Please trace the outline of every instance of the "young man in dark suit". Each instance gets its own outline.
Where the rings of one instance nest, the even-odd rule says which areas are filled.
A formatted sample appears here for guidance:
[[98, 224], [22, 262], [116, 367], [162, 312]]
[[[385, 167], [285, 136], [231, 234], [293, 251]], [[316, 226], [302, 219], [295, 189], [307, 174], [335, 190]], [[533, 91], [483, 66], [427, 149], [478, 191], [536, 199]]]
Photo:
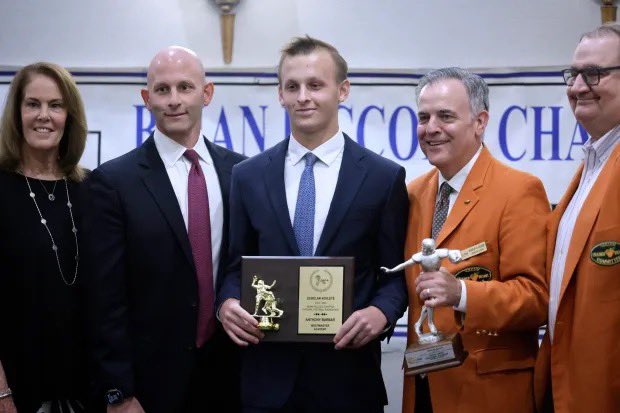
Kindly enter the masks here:
[[[338, 107], [348, 96], [347, 64], [334, 47], [321, 41], [307, 37], [296, 39], [283, 50], [279, 68], [279, 100], [289, 114], [292, 135], [272, 148], [234, 168], [231, 187], [230, 265], [218, 296], [219, 314], [225, 329], [234, 342], [245, 348], [242, 357], [242, 403], [244, 412], [382, 412], [387, 399], [380, 368], [380, 339], [388, 334], [406, 308], [407, 297], [402, 273], [386, 275], [380, 273], [380, 266], [392, 266], [402, 261], [408, 205], [404, 168], [360, 146], [339, 130]], [[331, 344], [280, 344], [259, 342], [263, 335], [257, 328], [257, 321], [239, 305], [241, 255], [282, 256], [355, 256], [354, 312], [342, 325]]]
[[245, 157], [210, 143], [201, 133], [202, 108], [208, 105], [213, 95], [213, 84], [205, 81], [203, 65], [193, 51], [179, 47], [167, 47], [154, 57], [148, 69], [147, 88], [141, 91], [144, 102], [156, 120], [156, 129], [142, 146], [97, 168], [90, 177], [93, 220], [89, 246], [92, 263], [92, 281], [90, 287], [94, 334], [94, 357], [98, 373], [98, 388], [108, 405], [107, 412], [193, 412], [211, 408], [217, 411], [235, 411], [239, 404], [237, 351], [215, 319], [214, 296], [221, 284], [228, 242], [228, 195], [232, 167]]

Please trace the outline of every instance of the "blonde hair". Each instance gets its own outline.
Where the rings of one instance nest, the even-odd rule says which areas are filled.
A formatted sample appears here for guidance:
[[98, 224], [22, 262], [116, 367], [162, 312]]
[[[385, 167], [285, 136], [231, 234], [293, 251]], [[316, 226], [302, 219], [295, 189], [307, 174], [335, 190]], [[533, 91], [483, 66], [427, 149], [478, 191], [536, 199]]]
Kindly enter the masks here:
[[317, 50], [325, 50], [331, 55], [336, 67], [336, 79], [339, 83], [343, 81], [347, 78], [348, 70], [348, 66], [346, 61], [340, 54], [336, 48], [330, 44], [307, 35], [304, 37], [297, 37], [292, 39], [281, 51], [281, 57], [278, 66], [278, 78], [280, 82], [282, 81], [281, 76], [283, 63], [286, 58], [301, 55], [308, 55]]
[[78, 163], [84, 151], [86, 143], [87, 129], [86, 117], [83, 103], [77, 85], [69, 72], [61, 66], [46, 62], [39, 62], [24, 67], [17, 72], [11, 83], [0, 123], [0, 168], [11, 171], [18, 171], [22, 158], [22, 146], [24, 141], [21, 114], [21, 106], [24, 96], [24, 91], [34, 75], [41, 75], [51, 78], [57, 85], [60, 91], [67, 109], [67, 119], [65, 124], [64, 133], [59, 144], [58, 163], [61, 170], [65, 176], [74, 181], [82, 181], [85, 175], [85, 171]]

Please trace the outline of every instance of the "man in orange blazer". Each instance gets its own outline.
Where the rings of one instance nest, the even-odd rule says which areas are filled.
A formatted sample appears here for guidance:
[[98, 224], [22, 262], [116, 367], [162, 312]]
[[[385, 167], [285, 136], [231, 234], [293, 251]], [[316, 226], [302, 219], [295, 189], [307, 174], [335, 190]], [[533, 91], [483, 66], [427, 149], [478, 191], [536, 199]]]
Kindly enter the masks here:
[[576, 118], [591, 136], [584, 146], [585, 157], [562, 199], [550, 217], [547, 251], [549, 294], [550, 292], [548, 330], [543, 341], [536, 367], [535, 384], [538, 411], [563, 413], [584, 412], [620, 412], [620, 25], [615, 24], [600, 27], [582, 37], [575, 51], [571, 67], [563, 71], [569, 101]]
[[420, 250], [423, 238], [434, 237], [438, 248], [463, 250], [478, 244], [478, 254], [455, 265], [446, 260], [438, 272], [421, 273], [418, 265], [409, 267], [406, 276], [409, 294], [409, 322], [408, 345], [418, 339], [412, 326], [419, 317], [423, 305], [435, 308], [435, 324], [444, 334], [460, 331], [465, 349], [470, 354], [461, 366], [420, 376], [404, 376], [403, 413], [503, 412], [525, 413], [533, 411], [533, 370], [538, 344], [537, 340], [538, 328], [545, 320], [547, 305], [547, 292], [544, 280], [545, 260], [545, 222], [550, 208], [542, 183], [535, 177], [508, 167], [494, 159], [481, 141], [488, 121], [488, 86], [480, 77], [457, 67], [432, 71], [422, 79], [416, 91], [419, 122], [417, 131], [420, 147], [435, 169], [408, 184], [410, 207], [406, 257]]

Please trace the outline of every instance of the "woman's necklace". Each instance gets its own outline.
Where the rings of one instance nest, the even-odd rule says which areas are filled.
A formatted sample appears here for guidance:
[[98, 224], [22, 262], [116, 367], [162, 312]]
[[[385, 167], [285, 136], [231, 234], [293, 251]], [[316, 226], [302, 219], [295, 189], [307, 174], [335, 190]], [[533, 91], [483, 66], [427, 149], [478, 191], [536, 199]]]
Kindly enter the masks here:
[[39, 182], [48, 196], [48, 198], [50, 201], [54, 201], [55, 199], [55, 195], [54, 195], [57, 182], [58, 182], [57, 179], [54, 183], [54, 185], [52, 190], [51, 193], [47, 191], [47, 189], [43, 183], [42, 179], [41, 181], [40, 179]]
[[[58, 247], [47, 224], [47, 220], [43, 217], [40, 209], [37, 203], [34, 192], [32, 190], [28, 177], [24, 174], [29, 191], [29, 195], [33, 201], [40, 217], [40, 221], [48, 233], [52, 243], [52, 249], [55, 255], [61, 277], [64, 283], [68, 286], [72, 286], [75, 282], [77, 278], [79, 258], [79, 254], [77, 234], [77, 230], [72, 212], [72, 204], [69, 197], [68, 186], [65, 176], [63, 179], [65, 186], [67, 198], [67, 205], [72, 224], [72, 231], [74, 236], [76, 249], [75, 262], [75, 269], [73, 278], [69, 283], [66, 279], [61, 266], [58, 251]], [[48, 198], [53, 201], [48, 195]]]

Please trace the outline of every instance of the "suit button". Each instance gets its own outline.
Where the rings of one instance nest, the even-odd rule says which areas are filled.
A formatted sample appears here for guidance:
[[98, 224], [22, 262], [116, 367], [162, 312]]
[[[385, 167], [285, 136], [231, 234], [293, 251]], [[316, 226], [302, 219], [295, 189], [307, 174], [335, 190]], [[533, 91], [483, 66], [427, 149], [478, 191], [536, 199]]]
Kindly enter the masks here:
[[196, 301], [195, 301], [191, 303], [191, 308], [192, 308], [196, 309], [197, 307], [198, 306]]
[[194, 350], [195, 346], [193, 345], [189, 345], [185, 348], [189, 351], [190, 351]]

